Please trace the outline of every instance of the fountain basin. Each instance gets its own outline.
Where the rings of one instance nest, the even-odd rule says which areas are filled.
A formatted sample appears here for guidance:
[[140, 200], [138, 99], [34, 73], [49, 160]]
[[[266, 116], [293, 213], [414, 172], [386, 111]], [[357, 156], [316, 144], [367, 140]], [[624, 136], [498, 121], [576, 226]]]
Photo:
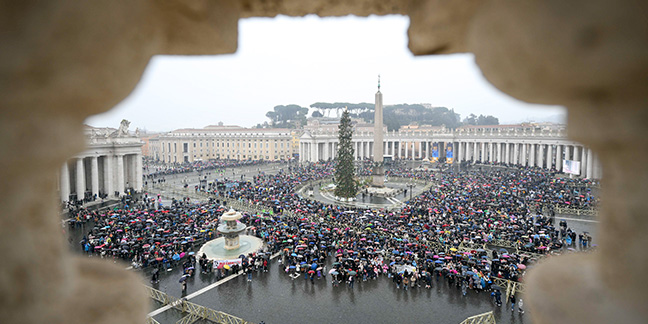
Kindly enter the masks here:
[[238, 237], [239, 245], [236, 249], [230, 249], [226, 248], [226, 237], [217, 238], [206, 243], [201, 247], [198, 253], [198, 257], [202, 257], [203, 253], [206, 254], [207, 258], [213, 260], [226, 260], [238, 258], [241, 254], [245, 255], [257, 252], [263, 247], [263, 241], [259, 238], [247, 235], [239, 235]]

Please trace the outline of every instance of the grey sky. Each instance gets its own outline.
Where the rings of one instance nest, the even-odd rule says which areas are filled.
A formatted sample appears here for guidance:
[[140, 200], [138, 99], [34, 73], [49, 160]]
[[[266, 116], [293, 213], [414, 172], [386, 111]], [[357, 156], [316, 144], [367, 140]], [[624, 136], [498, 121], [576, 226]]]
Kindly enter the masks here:
[[409, 22], [406, 17], [396, 16], [359, 18], [355, 17], [327, 18], [310, 17], [292, 18], [287, 17], [244, 19], [239, 21], [239, 48], [236, 54], [213, 56], [157, 56], [152, 59], [135, 91], [122, 102], [109, 112], [89, 118], [86, 122], [94, 126], [117, 127], [122, 119], [130, 120], [132, 129], [138, 127], [152, 132], [189, 127], [199, 128], [220, 122], [249, 127], [268, 120], [264, 114], [277, 105], [296, 104], [307, 107], [314, 102], [373, 102], [379, 74], [385, 104], [424, 103], [452, 108], [464, 118], [471, 113], [497, 116], [502, 123], [526, 121], [555, 120], [566, 113], [561, 107], [526, 104], [502, 93], [484, 79], [470, 54], [415, 57], [408, 51], [406, 33]]

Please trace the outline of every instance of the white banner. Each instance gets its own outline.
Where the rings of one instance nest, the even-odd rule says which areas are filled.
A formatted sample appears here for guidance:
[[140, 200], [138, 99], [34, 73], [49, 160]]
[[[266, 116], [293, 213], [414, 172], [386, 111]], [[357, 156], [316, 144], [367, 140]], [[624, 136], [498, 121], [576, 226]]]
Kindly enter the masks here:
[[221, 268], [225, 265], [231, 265], [229, 266], [236, 264], [240, 265], [242, 264], [242, 260], [239, 258], [240, 259], [223, 260], [219, 260], [213, 261], [217, 264], [217, 268]]
[[563, 160], [563, 172], [569, 174], [580, 175], [581, 163], [580, 161], [568, 160]]

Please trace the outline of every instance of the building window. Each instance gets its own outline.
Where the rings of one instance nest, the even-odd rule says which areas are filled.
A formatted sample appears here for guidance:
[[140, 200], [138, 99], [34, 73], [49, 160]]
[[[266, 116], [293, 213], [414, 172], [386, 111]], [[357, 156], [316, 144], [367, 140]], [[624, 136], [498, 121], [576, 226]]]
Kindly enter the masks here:
[[183, 143], [183, 153], [188, 153], [188, 143]]

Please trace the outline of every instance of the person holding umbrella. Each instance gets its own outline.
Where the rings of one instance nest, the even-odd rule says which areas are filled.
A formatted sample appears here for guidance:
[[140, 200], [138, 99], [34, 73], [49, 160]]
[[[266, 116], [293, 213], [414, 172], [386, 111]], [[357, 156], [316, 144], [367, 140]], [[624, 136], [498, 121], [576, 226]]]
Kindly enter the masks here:
[[159, 282], [159, 268], [158, 270], [157, 268], [152, 271], [151, 283], [156, 284]]
[[308, 276], [311, 282], [311, 284], [314, 284], [315, 270], [309, 270], [308, 272]]
[[350, 274], [348, 278], [348, 279], [349, 286], [352, 290], [354, 286], [355, 276], [355, 271], [353, 275]]
[[502, 304], [501, 299], [501, 293], [499, 289], [500, 288], [496, 289], [494, 287], [492, 294], [491, 294], [494, 299], [495, 303], [498, 307], [501, 307]]
[[408, 276], [407, 271], [403, 274], [402, 281], [404, 290], [407, 291], [408, 289], [409, 284], [409, 280]]
[[187, 279], [189, 275], [185, 274], [180, 278], [179, 282], [181, 283], [182, 287], [182, 291], [183, 293], [186, 292], [187, 288]]

